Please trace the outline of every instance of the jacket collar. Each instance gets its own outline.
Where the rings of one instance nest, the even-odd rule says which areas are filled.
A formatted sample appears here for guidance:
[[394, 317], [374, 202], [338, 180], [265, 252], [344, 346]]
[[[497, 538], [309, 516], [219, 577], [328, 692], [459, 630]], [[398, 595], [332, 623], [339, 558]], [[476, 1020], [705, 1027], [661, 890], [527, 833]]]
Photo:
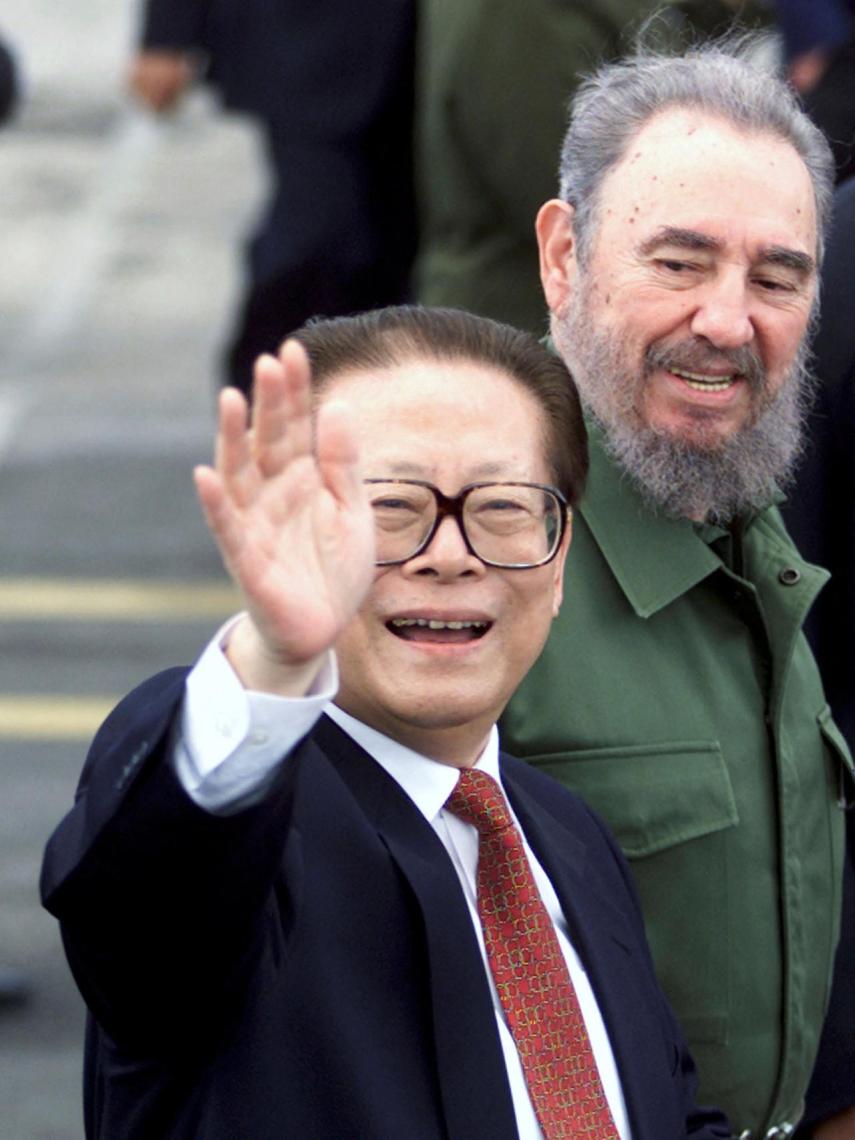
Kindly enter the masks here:
[[639, 617], [648, 619], [722, 566], [721, 561], [705, 540], [710, 528], [700, 528], [688, 519], [672, 519], [651, 510], [628, 475], [619, 470], [606, 454], [599, 429], [589, 422], [590, 466], [587, 487], [579, 509], [625, 596]]

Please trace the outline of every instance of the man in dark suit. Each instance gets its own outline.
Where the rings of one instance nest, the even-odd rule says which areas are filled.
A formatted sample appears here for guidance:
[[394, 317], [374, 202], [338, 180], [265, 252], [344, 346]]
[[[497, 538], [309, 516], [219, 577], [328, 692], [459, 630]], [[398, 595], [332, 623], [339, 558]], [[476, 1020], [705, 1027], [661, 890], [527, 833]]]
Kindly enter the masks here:
[[339, 315], [406, 300], [415, 245], [415, 218], [411, 151], [414, 54], [413, 0], [311, 0], [145, 0], [139, 52], [131, 69], [131, 88], [153, 111], [169, 111], [198, 72], [219, 92], [226, 108], [251, 115], [262, 131], [271, 177], [271, 196], [248, 247], [246, 293], [225, 361], [225, 381], [248, 391], [254, 359], [262, 352], [274, 351], [284, 337], [314, 315]]
[[600, 1140], [731, 1136], [723, 1116], [693, 1105], [694, 1068], [655, 978], [626, 864], [601, 823], [574, 795], [499, 751], [495, 719], [541, 647], [559, 604], [572, 507], [584, 483], [588, 455], [577, 397], [562, 363], [523, 333], [454, 311], [394, 310], [314, 325], [256, 366], [253, 426], [238, 392], [222, 394], [216, 466], [195, 472], [203, 509], [247, 609], [215, 638], [192, 671], [175, 670], [150, 680], [121, 704], [95, 738], [75, 806], [49, 843], [43, 875], [45, 905], [60, 918], [70, 963], [91, 1011], [86, 1058], [87, 1136], [274, 1140], [284, 1135], [321, 1140], [506, 1140], [586, 1136]]

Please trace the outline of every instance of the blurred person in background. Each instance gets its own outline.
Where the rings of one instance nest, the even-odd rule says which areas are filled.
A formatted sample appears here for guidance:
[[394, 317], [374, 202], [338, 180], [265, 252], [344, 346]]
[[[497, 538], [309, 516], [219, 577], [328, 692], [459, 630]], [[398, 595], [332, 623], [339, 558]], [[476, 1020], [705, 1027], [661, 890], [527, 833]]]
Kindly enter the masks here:
[[511, 0], [424, 0], [420, 9], [417, 133], [417, 177], [421, 230], [415, 282], [419, 300], [428, 305], [451, 305], [505, 321], [541, 336], [546, 330], [533, 221], [541, 204], [554, 194], [558, 179], [557, 158], [566, 125], [568, 102], [580, 79], [600, 62], [617, 58], [630, 48], [642, 23], [654, 14], [652, 36], [670, 46], [727, 30], [733, 23], [753, 27], [769, 17], [759, 0]]
[[855, 0], [774, 0], [775, 13], [783, 38], [786, 67], [789, 80], [800, 94], [808, 114], [826, 134], [834, 153], [838, 183], [855, 173]]
[[248, 393], [254, 359], [264, 351], [275, 351], [285, 335], [314, 315], [340, 315], [407, 300], [415, 242], [412, 159], [414, 23], [412, 0], [311, 0], [276, 0], [144, 0], [139, 46], [130, 68], [130, 86], [138, 98], [155, 113], [169, 113], [195, 79], [202, 78], [217, 90], [226, 108], [251, 115], [263, 133], [271, 182], [270, 197], [247, 249], [246, 291], [225, 358], [223, 381]]

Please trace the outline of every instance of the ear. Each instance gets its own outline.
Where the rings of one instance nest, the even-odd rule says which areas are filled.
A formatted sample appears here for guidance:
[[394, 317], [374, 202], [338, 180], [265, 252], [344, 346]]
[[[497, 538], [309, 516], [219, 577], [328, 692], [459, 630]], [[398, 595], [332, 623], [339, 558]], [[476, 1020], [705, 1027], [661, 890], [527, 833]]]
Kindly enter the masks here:
[[564, 535], [562, 537], [561, 545], [553, 563], [553, 602], [552, 613], [554, 619], [558, 615], [563, 598], [563, 590], [565, 563], [572, 539], [572, 529], [573, 517], [572, 512], [568, 508], [567, 523]]
[[543, 205], [537, 214], [536, 229], [539, 251], [541, 282], [549, 309], [553, 312], [560, 311], [570, 296], [575, 281], [576, 271], [575, 242], [573, 231], [574, 208], [563, 200], [553, 199]]

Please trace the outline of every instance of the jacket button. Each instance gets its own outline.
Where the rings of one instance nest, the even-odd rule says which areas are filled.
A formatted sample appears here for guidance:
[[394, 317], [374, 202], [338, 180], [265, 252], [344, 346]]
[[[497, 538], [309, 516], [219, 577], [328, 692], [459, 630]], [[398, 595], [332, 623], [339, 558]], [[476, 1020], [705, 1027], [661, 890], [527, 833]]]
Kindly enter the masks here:
[[[779, 572], [778, 579], [783, 585], [790, 586], [796, 585], [801, 580], [801, 572], [795, 567], [789, 566], [784, 568]], [[773, 1136], [771, 1140], [776, 1140]]]

